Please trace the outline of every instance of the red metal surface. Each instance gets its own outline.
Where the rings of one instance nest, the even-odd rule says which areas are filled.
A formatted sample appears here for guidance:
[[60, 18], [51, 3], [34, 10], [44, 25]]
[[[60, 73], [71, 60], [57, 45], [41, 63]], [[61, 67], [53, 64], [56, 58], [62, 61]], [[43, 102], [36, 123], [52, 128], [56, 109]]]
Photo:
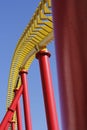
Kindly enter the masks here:
[[8, 130], [10, 125], [10, 123], [8, 122], [5, 128], [5, 130]]
[[0, 126], [0, 130], [4, 130], [7, 125], [8, 122], [11, 121], [15, 110], [19, 99], [23, 91], [23, 86], [21, 84], [21, 86], [18, 91], [18, 92], [15, 96], [7, 112], [6, 113], [6, 114], [2, 121]]
[[23, 86], [23, 98], [24, 110], [25, 122], [26, 130], [32, 130], [31, 116], [30, 111], [29, 97], [28, 94], [28, 88], [27, 75], [27, 71], [26, 70], [22, 70], [20, 73]]
[[[20, 101], [19, 99], [16, 109], [17, 121], [18, 130], [22, 130], [22, 123], [21, 110], [20, 105]], [[15, 93], [16, 95], [18, 91], [18, 90], [16, 88]]]
[[15, 130], [15, 122], [13, 121], [12, 120], [11, 125], [12, 130]]
[[56, 108], [56, 106], [54, 96], [52, 81], [50, 67], [49, 61], [50, 53], [48, 51], [44, 50], [43, 50], [39, 52], [38, 52], [36, 56], [38, 58], [40, 67], [41, 75], [43, 90], [44, 99], [46, 114], [47, 120], [48, 130], [59, 130], [58, 123]]
[[80, 1], [74, 0], [52, 0], [53, 18], [54, 30], [55, 42], [56, 54], [57, 64], [58, 74], [59, 88], [60, 98], [61, 112], [62, 124], [63, 130], [87, 130], [87, 0], [78, 0]]

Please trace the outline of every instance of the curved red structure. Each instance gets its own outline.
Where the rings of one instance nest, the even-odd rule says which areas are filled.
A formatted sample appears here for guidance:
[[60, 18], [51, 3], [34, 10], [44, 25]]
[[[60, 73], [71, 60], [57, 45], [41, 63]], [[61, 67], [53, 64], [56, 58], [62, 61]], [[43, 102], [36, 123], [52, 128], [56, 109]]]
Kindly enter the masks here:
[[64, 0], [66, 1], [60, 0], [52, 0], [53, 16], [54, 29], [55, 39], [56, 57], [57, 61], [58, 75], [60, 98], [61, 111], [62, 121], [63, 130], [87, 130], [87, 1], [85, 0], [81, 1], [83, 0], [75, 1], [77, 0]]

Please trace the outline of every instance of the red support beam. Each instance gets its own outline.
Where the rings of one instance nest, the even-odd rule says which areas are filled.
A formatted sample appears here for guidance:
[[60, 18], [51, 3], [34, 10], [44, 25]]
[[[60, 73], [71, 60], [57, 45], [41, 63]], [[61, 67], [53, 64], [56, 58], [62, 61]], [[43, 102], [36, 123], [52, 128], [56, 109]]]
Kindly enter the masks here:
[[15, 130], [15, 122], [13, 121], [12, 120], [11, 125], [12, 130]]
[[5, 128], [5, 130], [8, 130], [10, 125], [10, 123], [8, 122]]
[[[18, 101], [16, 109], [17, 121], [18, 130], [22, 130], [22, 120], [21, 113], [20, 102], [20, 98], [19, 101]], [[18, 90], [17, 88], [15, 91], [15, 94], [17, 94]]]
[[54, 34], [55, 40], [56, 56], [57, 62], [58, 76], [59, 88], [60, 98], [61, 112], [62, 126], [62, 130], [87, 130], [87, 0], [78, 0], [80, 1], [74, 0], [52, 0], [52, 8], [53, 18]]
[[13, 115], [16, 109], [17, 104], [20, 97], [23, 91], [23, 85], [21, 85], [19, 89], [12, 102], [9, 108], [8, 107], [8, 111], [7, 111], [5, 116], [2, 121], [0, 126], [0, 130], [4, 130], [7, 125], [10, 119], [11, 121], [13, 116]]
[[22, 130], [22, 124], [21, 111], [20, 107], [20, 103], [19, 100], [16, 108], [17, 120], [17, 122], [18, 130]]
[[43, 90], [44, 99], [46, 114], [47, 120], [48, 130], [59, 130], [57, 115], [56, 108], [56, 104], [55, 102], [53, 89], [52, 80], [50, 68], [50, 64], [49, 61], [50, 53], [46, 50], [48, 49], [42, 49], [41, 51], [36, 54], [36, 57], [39, 61], [41, 75]]
[[21, 79], [23, 86], [23, 99], [24, 109], [25, 123], [26, 130], [32, 130], [31, 116], [30, 111], [29, 97], [28, 92], [28, 85], [27, 76], [28, 72], [25, 70], [21, 70], [20, 73]]

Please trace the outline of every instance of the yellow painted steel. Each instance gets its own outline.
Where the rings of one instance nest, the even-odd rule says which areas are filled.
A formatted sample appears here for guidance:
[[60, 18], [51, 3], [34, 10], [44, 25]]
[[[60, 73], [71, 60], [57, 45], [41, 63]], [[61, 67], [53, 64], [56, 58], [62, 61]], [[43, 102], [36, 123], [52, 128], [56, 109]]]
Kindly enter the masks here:
[[[51, 5], [51, 1], [49, 0], [42, 0], [39, 4], [39, 5], [34, 14], [32, 18], [27, 26], [18, 42], [13, 56], [11, 65], [10, 70], [9, 78], [8, 82], [8, 86], [7, 103], [7, 108], [8, 108], [12, 101], [14, 97], [14, 90], [16, 87], [20, 87], [20, 83], [21, 83], [19, 75], [19, 71], [23, 68], [26, 68], [24, 69], [28, 70], [31, 64], [35, 57], [35, 55], [38, 51], [49, 43], [50, 43], [51, 40], [53, 40], [53, 27], [52, 20]], [[16, 119], [17, 118], [13, 119], [16, 120]]]

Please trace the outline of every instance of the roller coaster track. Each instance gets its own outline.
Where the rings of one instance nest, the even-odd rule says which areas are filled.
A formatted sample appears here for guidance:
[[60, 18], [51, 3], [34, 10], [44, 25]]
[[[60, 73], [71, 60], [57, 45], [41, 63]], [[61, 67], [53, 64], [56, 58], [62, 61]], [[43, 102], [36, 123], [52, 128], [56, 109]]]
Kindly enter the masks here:
[[[53, 30], [52, 19], [51, 2], [50, 0], [42, 0], [39, 4], [39, 5], [36, 10], [32, 18], [27, 26], [18, 42], [13, 56], [11, 65], [10, 70], [9, 78], [8, 82], [8, 86], [7, 103], [7, 108], [8, 108], [12, 101], [14, 97], [14, 89], [20, 87], [20, 82], [21, 84], [19, 73], [20, 69], [25, 68], [27, 70], [28, 70], [31, 64], [35, 57], [35, 55], [38, 51], [49, 43], [50, 43], [51, 40], [53, 40]], [[14, 119], [15, 120], [16, 120], [15, 116]]]

